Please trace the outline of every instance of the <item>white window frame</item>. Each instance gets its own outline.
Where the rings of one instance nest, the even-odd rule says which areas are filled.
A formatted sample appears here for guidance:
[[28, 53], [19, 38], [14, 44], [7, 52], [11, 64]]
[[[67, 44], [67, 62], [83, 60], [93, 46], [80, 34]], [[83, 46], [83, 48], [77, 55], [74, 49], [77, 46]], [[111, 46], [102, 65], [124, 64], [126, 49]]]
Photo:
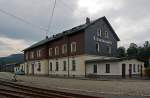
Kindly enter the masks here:
[[55, 55], [59, 55], [59, 47], [57, 47], [59, 46], [55, 47]]
[[76, 60], [72, 60], [72, 71], [76, 71]]
[[37, 57], [40, 57], [41, 55], [41, 50], [37, 50]]
[[67, 52], [67, 44], [63, 44], [62, 47], [62, 54], [68, 53]]
[[102, 32], [101, 28], [99, 29], [97, 29], [97, 36], [102, 37]]
[[52, 48], [49, 48], [49, 56], [52, 56]]
[[[77, 48], [76, 50], [77, 46], [76, 42], [72, 42], [71, 45], [71, 52], [76, 52], [77, 50]], [[72, 46], [75, 45], [75, 47]]]

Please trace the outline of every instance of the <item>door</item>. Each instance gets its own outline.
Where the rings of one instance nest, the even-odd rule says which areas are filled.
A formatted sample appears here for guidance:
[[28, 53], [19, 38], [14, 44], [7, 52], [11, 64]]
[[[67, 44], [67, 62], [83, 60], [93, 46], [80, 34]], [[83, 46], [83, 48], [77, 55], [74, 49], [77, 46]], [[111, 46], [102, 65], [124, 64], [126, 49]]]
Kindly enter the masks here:
[[95, 63], [93, 66], [93, 73], [97, 73], [97, 65]]
[[122, 77], [125, 78], [126, 72], [126, 64], [122, 64]]
[[132, 75], [132, 64], [129, 64], [129, 76], [131, 79]]
[[32, 72], [31, 72], [33, 76], [34, 74], [34, 63], [32, 63]]
[[140, 73], [141, 77], [143, 77], [143, 66], [141, 64]]

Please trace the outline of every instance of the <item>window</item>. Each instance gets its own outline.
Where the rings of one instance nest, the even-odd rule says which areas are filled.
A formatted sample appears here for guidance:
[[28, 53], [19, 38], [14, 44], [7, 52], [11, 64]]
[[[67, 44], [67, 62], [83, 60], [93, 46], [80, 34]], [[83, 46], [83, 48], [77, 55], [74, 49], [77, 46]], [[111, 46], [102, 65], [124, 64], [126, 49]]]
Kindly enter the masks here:
[[133, 68], [133, 72], [136, 72], [136, 68], [134, 67], [136, 67], [134, 63]]
[[55, 47], [55, 55], [59, 55], [59, 47]]
[[96, 52], [99, 52], [99, 43], [97, 41], [96, 46]]
[[101, 29], [97, 29], [97, 36], [101, 37], [102, 35]]
[[37, 57], [40, 57], [41, 55], [41, 50], [37, 50]]
[[31, 52], [31, 58], [34, 58], [34, 52]]
[[59, 71], [59, 64], [60, 63], [56, 62], [56, 71]]
[[49, 56], [52, 56], [52, 48], [49, 48]]
[[93, 73], [97, 73], [97, 65], [95, 63], [93, 66]]
[[138, 63], [138, 72], [140, 72], [140, 65]]
[[63, 71], [66, 71], [66, 61], [63, 61]]
[[65, 45], [62, 45], [62, 54], [68, 53], [67, 52], [67, 44], [63, 44]]
[[107, 53], [111, 54], [111, 46], [107, 46], [107, 50], [106, 48], [107, 52]]
[[76, 69], [76, 64], [75, 60], [72, 60], [72, 71], [75, 71]]
[[28, 51], [25, 56], [26, 58], [27, 61], [28, 59]]
[[52, 71], [52, 62], [50, 62], [49, 65], [49, 70]]
[[106, 64], [106, 73], [110, 73], [110, 64]]
[[72, 42], [71, 45], [71, 52], [76, 52], [76, 42]]
[[108, 35], [108, 33], [109, 32], [105, 31], [105, 38], [106, 38], [110, 37]]
[[36, 70], [41, 71], [41, 64], [42, 63], [38, 62], [38, 69]]

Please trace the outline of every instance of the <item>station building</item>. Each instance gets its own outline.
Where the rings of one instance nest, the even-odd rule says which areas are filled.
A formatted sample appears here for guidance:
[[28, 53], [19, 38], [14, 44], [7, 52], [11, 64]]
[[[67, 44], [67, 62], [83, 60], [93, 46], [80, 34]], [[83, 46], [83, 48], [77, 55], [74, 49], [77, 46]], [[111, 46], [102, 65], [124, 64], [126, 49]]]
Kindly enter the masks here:
[[[92, 21], [88, 18], [86, 18], [86, 22], [83, 24], [70, 29], [52, 36], [45, 39], [25, 49], [24, 50], [25, 61], [24, 68], [26, 74], [35, 75], [44, 75], [55, 76], [74, 77], [78, 77], [95, 76], [119, 76], [123, 77], [130, 74], [140, 74], [140, 68], [144, 67], [143, 66], [143, 62], [133, 59], [128, 60], [126, 59], [117, 58], [117, 42], [121, 40], [119, 38], [108, 21], [105, 16], [98, 19]], [[133, 68], [135, 72], [131, 72]], [[129, 65], [130, 67], [130, 72], [129, 70]], [[136, 73], [135, 70], [139, 72]]]

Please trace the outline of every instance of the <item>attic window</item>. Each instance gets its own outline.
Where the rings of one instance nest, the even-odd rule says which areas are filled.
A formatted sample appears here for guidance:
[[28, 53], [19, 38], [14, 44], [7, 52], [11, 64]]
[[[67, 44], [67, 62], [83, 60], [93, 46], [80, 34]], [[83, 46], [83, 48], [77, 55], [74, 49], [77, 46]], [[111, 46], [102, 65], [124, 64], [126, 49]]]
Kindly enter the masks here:
[[105, 38], [106, 38], [110, 37], [108, 35], [108, 33], [109, 32], [105, 31]]
[[101, 29], [97, 29], [97, 36], [101, 37], [102, 35], [102, 30]]

